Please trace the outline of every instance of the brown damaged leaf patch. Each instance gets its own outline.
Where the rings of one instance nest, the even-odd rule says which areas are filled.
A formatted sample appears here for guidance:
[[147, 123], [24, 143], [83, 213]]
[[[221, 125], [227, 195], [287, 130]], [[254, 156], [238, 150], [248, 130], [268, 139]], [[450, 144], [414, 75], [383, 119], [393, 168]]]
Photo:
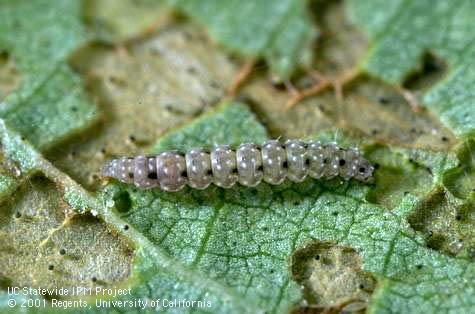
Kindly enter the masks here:
[[0, 280], [5, 284], [12, 286], [40, 287], [45, 288], [82, 286], [87, 287], [118, 285], [128, 279], [130, 275], [133, 252], [125, 242], [109, 231], [103, 222], [91, 216], [79, 216], [74, 214], [73, 210], [62, 200], [61, 195], [52, 182], [43, 177], [34, 177], [23, 184], [16, 192], [14, 198], [1, 205], [0, 214], [0, 234], [3, 240], [0, 245], [0, 263], [3, 267], [0, 271]]
[[[285, 86], [274, 86], [261, 73], [257, 73], [243, 90], [242, 95], [253, 103], [253, 109], [268, 128], [273, 137], [299, 138], [309, 136], [327, 129], [340, 128], [365, 134], [368, 138], [383, 143], [415, 148], [424, 148], [436, 150], [446, 150], [455, 143], [455, 136], [434, 117], [426, 111], [415, 113], [399, 88], [387, 85], [381, 82], [361, 75], [342, 88], [343, 101], [338, 101], [334, 90], [329, 88], [316, 95], [303, 101], [286, 112], [285, 107], [292, 95]], [[357, 69], [367, 47], [364, 37], [359, 30], [349, 23], [345, 14], [343, 2], [339, 1], [328, 4], [320, 15], [316, 17], [322, 32], [317, 45], [317, 57], [313, 71], [328, 78], [337, 80], [342, 76]], [[433, 83], [433, 72], [426, 74], [422, 71], [416, 82], [410, 86], [416, 98], [419, 89], [426, 88], [425, 80]], [[314, 79], [315, 74], [310, 71], [294, 82], [295, 88], [304, 89], [319, 81]]]
[[106, 40], [115, 42], [130, 39], [139, 34], [153, 31], [166, 23], [170, 18], [170, 8], [164, 3], [158, 3], [154, 1], [148, 1], [126, 0], [119, 1], [109, 0], [85, 0], [83, 3], [83, 13], [86, 24], [90, 31], [95, 33]]
[[119, 46], [114, 49], [95, 45], [86, 48], [79, 52], [73, 60], [73, 66], [86, 77], [90, 95], [100, 106], [102, 113], [102, 122], [95, 129], [83, 134], [69, 145], [55, 149], [48, 154], [48, 158], [59, 168], [88, 188], [96, 188], [99, 183], [99, 171], [106, 160], [117, 156], [138, 154], [148, 150], [160, 135], [211, 108], [222, 98], [227, 84], [234, 75], [234, 67], [229, 59], [221, 52], [210, 48], [210, 44], [206, 36], [189, 25], [173, 25], [153, 36], [126, 46]]
[[376, 283], [375, 279], [370, 275], [362, 271], [361, 266], [361, 258], [355, 250], [327, 242], [313, 242], [299, 249], [293, 253], [291, 268], [293, 279], [302, 285], [305, 304], [294, 313], [310, 311], [315, 313], [333, 311], [337, 313], [342, 311], [347, 312], [363, 312], [374, 288]]
[[[463, 250], [473, 250], [475, 246], [473, 239], [473, 229], [468, 226], [473, 226], [473, 204], [463, 204], [448, 192], [440, 188], [429, 195], [414, 211], [410, 217], [409, 215], [408, 221], [414, 230], [421, 232], [425, 236], [428, 247], [441, 251], [452, 256], [456, 256]], [[463, 228], [465, 224], [468, 228]]]

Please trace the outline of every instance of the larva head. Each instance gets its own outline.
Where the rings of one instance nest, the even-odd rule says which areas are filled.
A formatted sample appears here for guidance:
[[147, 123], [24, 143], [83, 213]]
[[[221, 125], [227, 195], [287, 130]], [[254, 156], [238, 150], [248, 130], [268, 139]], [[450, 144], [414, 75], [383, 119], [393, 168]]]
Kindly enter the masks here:
[[375, 169], [373, 165], [367, 160], [364, 158], [360, 157], [356, 165], [356, 169], [354, 178], [357, 180], [367, 183], [371, 183], [374, 180], [373, 173]]

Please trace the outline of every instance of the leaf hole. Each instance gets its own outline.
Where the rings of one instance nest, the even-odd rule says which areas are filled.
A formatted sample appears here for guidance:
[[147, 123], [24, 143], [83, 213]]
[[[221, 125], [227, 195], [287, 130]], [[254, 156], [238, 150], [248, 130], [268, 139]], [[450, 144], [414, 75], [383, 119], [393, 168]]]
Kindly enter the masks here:
[[415, 72], [406, 79], [403, 84], [404, 88], [412, 90], [420, 90], [429, 87], [433, 85], [439, 80], [444, 77], [447, 71], [447, 66], [445, 62], [440, 58], [430, 52], [426, 52], [422, 58], [422, 64], [419, 70]]
[[[362, 302], [367, 302], [375, 286], [376, 280], [370, 274], [363, 271], [361, 258], [357, 252], [351, 248], [338, 245], [332, 242], [326, 242], [314, 241], [298, 249], [292, 254], [291, 263], [291, 270], [293, 279], [302, 287], [302, 292], [304, 299], [309, 307], [324, 306], [328, 308], [358, 294], [358, 298], [361, 298]], [[345, 283], [342, 285], [341, 281], [335, 280], [336, 276], [345, 278]]]
[[120, 212], [124, 213], [129, 211], [132, 205], [132, 201], [130, 197], [130, 195], [128, 191], [121, 191], [121, 192], [115, 195], [113, 199], [115, 206], [116, 209]]

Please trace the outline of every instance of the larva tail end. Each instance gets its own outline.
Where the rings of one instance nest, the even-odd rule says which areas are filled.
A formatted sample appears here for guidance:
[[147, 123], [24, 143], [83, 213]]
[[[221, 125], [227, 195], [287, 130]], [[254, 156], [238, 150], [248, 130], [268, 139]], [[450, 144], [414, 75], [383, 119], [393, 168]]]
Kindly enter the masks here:
[[115, 177], [115, 168], [113, 164], [113, 161], [108, 161], [110, 162], [106, 163], [102, 169], [101, 173], [101, 177], [104, 179], [107, 179]]

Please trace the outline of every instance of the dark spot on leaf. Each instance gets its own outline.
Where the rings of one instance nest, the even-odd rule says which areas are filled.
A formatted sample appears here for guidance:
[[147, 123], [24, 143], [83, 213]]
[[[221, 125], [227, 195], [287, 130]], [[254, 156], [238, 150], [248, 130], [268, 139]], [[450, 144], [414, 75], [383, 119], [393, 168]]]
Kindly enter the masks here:
[[338, 214], [338, 212], [334, 211], [336, 212], [332, 212], [333, 217], [334, 216], [337, 216]]
[[97, 280], [97, 278], [95, 276], [91, 278], [92, 283], [93, 282], [96, 282]]
[[390, 100], [388, 98], [384, 97], [379, 97], [379, 99], [378, 100], [381, 105], [386, 105], [390, 103]]
[[422, 269], [423, 267], [423, 265], [419, 264], [417, 265], [416, 266], [417, 269]]
[[15, 215], [16, 218], [19, 218], [23, 215], [19, 212], [16, 212]]
[[219, 89], [220, 87], [220, 86], [216, 81], [212, 80], [212, 82], [211, 80], [209, 84], [212, 88], [216, 89]]
[[442, 136], [441, 139], [443, 142], [447, 142], [448, 140], [449, 139], [445, 136]]
[[317, 254], [314, 258], [316, 260], [320, 260], [320, 255]]
[[364, 289], [365, 288], [364, 284], [359, 284], [359, 289]]
[[460, 215], [456, 215], [456, 217], [455, 217], [457, 221], [458, 221], [462, 220], [462, 216]]
[[114, 84], [118, 86], [123, 87], [127, 86], [127, 84], [126, 80], [115, 76], [111, 76], [110, 78], [109, 76], [109, 81]]
[[131, 142], [135, 142], [136, 140], [135, 136], [133, 135], [129, 135], [129, 139]]
[[124, 231], [125, 230], [128, 230], [129, 228], [129, 226], [127, 224], [123, 226]]
[[59, 250], [59, 254], [61, 255], [65, 255], [66, 254], [66, 250], [63, 248]]
[[282, 167], [284, 168], [288, 168], [288, 163], [289, 162], [285, 161], [282, 163]]
[[48, 270], [52, 271], [53, 269], [54, 271], [54, 265], [48, 265]]
[[345, 165], [346, 163], [347, 162], [343, 159], [340, 159], [339, 162], [339, 166], [341, 166], [341, 167]]

